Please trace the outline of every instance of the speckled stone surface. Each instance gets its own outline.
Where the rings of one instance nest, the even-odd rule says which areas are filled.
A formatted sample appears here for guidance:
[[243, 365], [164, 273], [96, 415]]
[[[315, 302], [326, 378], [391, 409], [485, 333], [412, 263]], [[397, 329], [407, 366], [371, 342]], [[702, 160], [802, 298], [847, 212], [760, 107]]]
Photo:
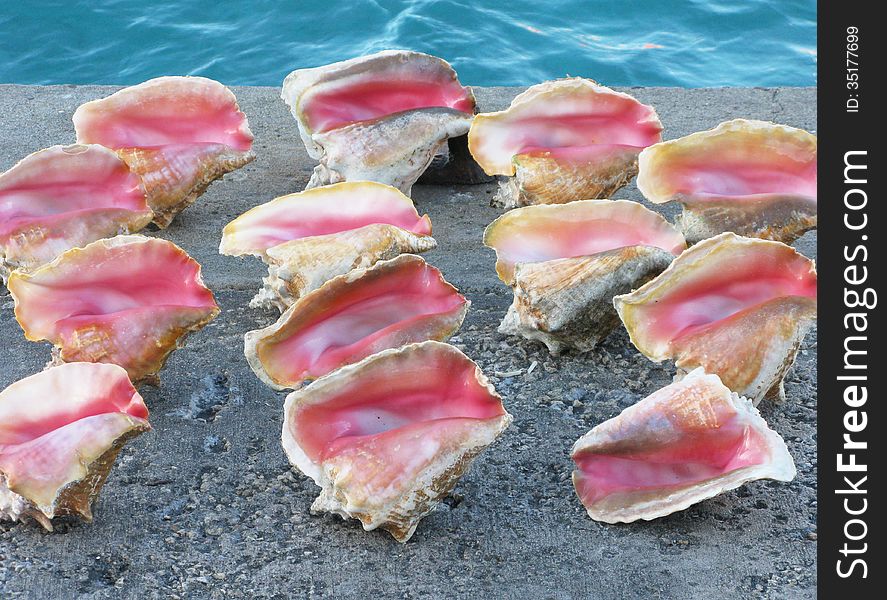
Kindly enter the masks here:
[[[175, 241], [202, 263], [207, 284], [215, 291], [223, 314], [171, 357], [159, 388], [143, 388], [154, 428], [124, 449], [95, 508], [93, 525], [62, 519], [50, 535], [32, 523], [0, 522], [0, 598], [514, 598], [810, 598], [815, 592], [816, 434], [815, 334], [807, 337], [795, 368], [786, 379], [787, 402], [761, 404], [762, 415], [785, 438], [800, 473], [793, 483], [756, 482], [657, 521], [614, 526], [590, 521], [572, 489], [569, 450], [576, 437], [672, 380], [673, 367], [648, 362], [619, 330], [593, 352], [553, 358], [538, 344], [497, 334], [496, 327], [511, 301], [511, 292], [494, 276], [494, 254], [480, 244], [483, 228], [500, 213], [488, 205], [496, 184], [450, 187], [417, 185], [412, 193], [420, 211], [430, 214], [439, 248], [425, 256], [472, 301], [472, 309], [454, 343], [479, 363], [498, 388], [515, 420], [511, 428], [484, 454], [438, 510], [423, 521], [409, 544], [399, 545], [383, 531], [365, 533], [356, 522], [307, 512], [319, 488], [289, 467], [279, 442], [284, 394], [267, 389], [252, 374], [242, 354], [242, 333], [271, 323], [276, 315], [247, 308], [264, 270], [262, 263], [217, 255], [221, 227], [248, 208], [304, 186], [313, 165], [300, 144], [295, 123], [273, 88], [236, 88], [237, 95], [255, 133], [257, 161], [215, 184], [159, 236]], [[626, 89], [657, 108], [670, 139], [737, 117], [767, 119], [813, 130], [816, 122], [815, 89]], [[31, 87], [0, 85], [0, 171], [42, 147], [75, 141], [70, 117], [79, 103], [111, 93], [109, 87]], [[41, 368], [49, 358], [49, 345], [25, 342], [4, 289], [0, 294], [0, 388]], [[520, 88], [483, 88], [476, 91], [482, 110], [503, 109]], [[815, 232], [795, 244], [806, 254], [815, 257]], [[642, 200], [633, 182], [615, 197]]]

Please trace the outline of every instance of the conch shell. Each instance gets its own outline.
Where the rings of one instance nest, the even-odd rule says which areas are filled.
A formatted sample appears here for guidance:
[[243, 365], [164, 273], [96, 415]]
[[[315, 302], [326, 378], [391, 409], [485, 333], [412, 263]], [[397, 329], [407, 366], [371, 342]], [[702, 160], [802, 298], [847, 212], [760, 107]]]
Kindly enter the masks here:
[[653, 203], [680, 202], [684, 210], [676, 223], [690, 242], [694, 243], [727, 231], [749, 237], [755, 237], [790, 243], [817, 225], [817, 137], [803, 130], [761, 121], [737, 119], [722, 123], [715, 128], [651, 146], [640, 153], [637, 186], [646, 198]]
[[470, 304], [456, 289], [444, 280], [441, 273], [418, 256], [405, 254], [388, 261], [382, 261], [367, 269], [357, 269], [333, 279], [297, 300], [276, 323], [264, 329], [246, 333], [245, 354], [256, 375], [274, 389], [297, 388], [304, 382], [324, 375], [344, 365], [355, 363], [379, 351], [429, 339], [441, 341], [448, 339], [461, 325]]
[[446, 151], [448, 139], [467, 134], [475, 109], [475, 99], [470, 89], [461, 85], [452, 67], [444, 60], [421, 53], [401, 50], [389, 50], [316, 68], [296, 70], [285, 78], [281, 96], [296, 118], [301, 136], [309, 155], [320, 163], [315, 169], [307, 188], [345, 181], [371, 180], [391, 185], [409, 195], [412, 186], [436, 156]]
[[522, 207], [505, 213], [488, 226], [484, 235], [484, 244], [497, 250], [496, 270], [501, 280], [513, 288], [514, 300], [499, 328], [500, 332], [543, 342], [555, 355], [565, 348], [589, 351], [619, 325], [619, 319], [612, 305], [613, 296], [632, 290], [661, 272], [686, 246], [683, 237], [660, 216], [637, 203], [623, 200], [583, 200], [565, 204]]
[[57, 516], [77, 514], [87, 521], [92, 521], [91, 505], [99, 493], [122, 446], [130, 439], [150, 429], [147, 408], [122, 368], [112, 365], [85, 363], [68, 363], [36, 374], [14, 383], [0, 393], [0, 519], [20, 520], [26, 517], [33, 518], [51, 532], [51, 519]]
[[255, 157], [252, 148], [253, 135], [233, 93], [219, 82], [201, 77], [166, 76], [154, 79], [121, 90], [105, 98], [85, 103], [74, 112], [73, 120], [78, 142], [100, 144], [114, 150], [144, 182], [150, 207], [154, 210], [154, 222], [161, 228], [167, 227], [176, 215], [193, 203], [214, 180], [251, 162]]
[[146, 203], [145, 192], [140, 180], [113, 151], [97, 145], [58, 145], [30, 154], [0, 176], [0, 276], [5, 280], [12, 269], [31, 270], [48, 262], [66, 250], [121, 233], [137, 232], [151, 222], [152, 212]]
[[706, 372], [716, 374], [730, 389], [757, 404], [764, 398], [784, 398], [783, 377], [793, 363], [802, 340], [816, 318], [816, 295], [817, 277], [813, 262], [782, 243], [742, 237], [728, 232], [697, 244], [682, 254], [660, 275], [632, 293], [615, 297], [614, 304], [634, 344], [644, 355], [657, 362], [673, 358], [680, 373], [703, 367]]
[[282, 443], [288, 458], [297, 469], [313, 479], [323, 489], [312, 506], [312, 512], [329, 512], [360, 520], [367, 531], [382, 527], [403, 543], [412, 536], [419, 521], [449, 493], [477, 455], [490, 445], [508, 426], [512, 418], [476, 364], [454, 347], [434, 340], [377, 353], [356, 364], [343, 367], [289, 395], [285, 401]]
[[56, 362], [96, 362], [117, 364], [125, 368], [132, 382], [154, 382], [168, 355], [183, 344], [184, 336], [200, 329], [220, 313], [211, 292], [202, 282], [199, 264], [173, 243], [164, 240], [132, 235], [96, 241], [81, 249], [72, 249], [31, 273], [13, 272], [7, 285], [15, 303], [15, 314], [28, 339], [33, 341], [48, 340], [55, 345]]
[[224, 227], [219, 252], [224, 255], [240, 256], [253, 255], [261, 258], [269, 265], [269, 275], [264, 281], [264, 288], [254, 300], [253, 305], [274, 305], [283, 311], [298, 298], [336, 276], [406, 253], [420, 253], [434, 248], [437, 244], [431, 236], [431, 221], [427, 215], [420, 216], [409, 198], [391, 186], [374, 182], [341, 183], [288, 195], [251, 209]]
[[506, 176], [493, 202], [508, 208], [540, 204], [558, 204], [584, 199], [607, 198], [628, 183], [637, 173], [637, 156], [642, 149], [661, 140], [662, 126], [654, 109], [641, 103], [630, 95], [612, 90], [589, 79], [571, 78], [546, 82], [533, 86], [514, 98], [509, 108], [503, 111], [477, 115], [467, 136], [471, 154], [488, 175]]
[[730, 392], [715, 375], [709, 375], [697, 368], [680, 381], [670, 384], [623, 411], [620, 415], [596, 426], [573, 445], [572, 457], [576, 464], [572, 482], [591, 519], [611, 523], [650, 520], [683, 510], [692, 505], [752, 481], [764, 478], [790, 482], [796, 475], [795, 465], [782, 438], [770, 428], [748, 400]]

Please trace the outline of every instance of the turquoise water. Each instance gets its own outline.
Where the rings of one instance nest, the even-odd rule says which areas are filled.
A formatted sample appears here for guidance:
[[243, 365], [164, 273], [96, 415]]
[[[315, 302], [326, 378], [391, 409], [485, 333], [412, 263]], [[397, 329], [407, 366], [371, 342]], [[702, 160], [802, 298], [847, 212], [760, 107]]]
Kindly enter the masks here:
[[480, 85], [524, 85], [567, 75], [589, 76], [609, 85], [722, 86], [816, 85], [816, 0], [613, 0], [474, 0], [358, 0], [343, 2], [247, 0], [4, 0], [0, 13], [0, 82], [29, 83], [134, 83], [163, 74], [191, 74], [209, 76], [230, 85], [279, 85], [286, 73], [296, 68], [319, 65], [388, 48], [405, 48], [428, 52], [450, 60], [464, 83]]

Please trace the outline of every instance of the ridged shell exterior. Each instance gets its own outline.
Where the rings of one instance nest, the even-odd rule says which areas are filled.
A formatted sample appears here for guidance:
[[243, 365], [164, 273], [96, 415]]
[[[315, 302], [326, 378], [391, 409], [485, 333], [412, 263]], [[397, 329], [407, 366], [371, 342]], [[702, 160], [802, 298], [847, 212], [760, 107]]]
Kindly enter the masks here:
[[500, 333], [515, 335], [544, 343], [550, 352], [556, 355], [566, 348], [582, 352], [592, 349], [618, 327], [620, 321], [612, 305], [613, 297], [633, 290], [662, 272], [671, 262], [674, 256], [663, 249], [645, 246], [631, 246], [582, 257], [560, 259], [539, 263], [519, 264], [515, 266], [513, 287], [514, 300], [498, 329]]
[[[434, 509], [438, 502], [447, 495], [470, 466], [471, 462], [507, 428], [513, 418], [501, 406], [501, 400], [478, 367], [453, 346], [435, 340], [379, 352], [358, 363], [344, 367], [289, 395], [285, 401], [282, 444], [291, 464], [314, 481], [323, 489], [311, 508], [312, 512], [330, 512], [346, 518], [359, 518], [365, 530], [384, 529], [403, 544], [412, 536], [420, 520]], [[356, 462], [332, 459], [319, 463], [313, 461], [294, 436], [292, 429], [300, 411], [305, 407], [324, 403], [327, 399], [361, 381], [392, 380], [392, 394], [403, 386], [396, 379], [409, 373], [408, 386], [421, 387], [425, 382], [422, 369], [434, 369], [437, 360], [457, 361], [463, 369], [472, 365], [474, 384], [485, 389], [490, 401], [499, 402], [500, 416], [477, 420], [457, 438], [447, 440], [446, 446], [438, 447], [407, 486], [396, 490], [386, 489], [387, 497], [379, 499], [367, 487], [354, 483], [356, 478], [385, 481], [394, 474], [390, 471], [399, 467], [374, 455], [371, 447], [361, 452]]]
[[815, 281], [816, 274], [813, 262], [781, 243], [737, 236], [731, 233], [724, 233], [694, 246], [682, 254], [660, 275], [632, 293], [614, 297], [614, 305], [634, 344], [641, 352], [653, 361], [674, 360], [679, 375], [700, 367], [709, 373], [716, 374], [730, 389], [757, 404], [763, 399], [784, 398], [783, 378], [793, 364], [803, 338], [816, 321], [817, 309], [816, 298], [802, 295], [775, 296], [710, 323], [694, 332], [671, 339], [659, 339], [649, 331], [650, 322], [644, 315], [645, 307], [657, 305], [668, 293], [679, 292], [688, 280], [699, 270], [721, 265], [720, 270], [729, 269], [736, 253], [761, 251], [767, 260], [807, 265], [805, 276]]
[[465, 87], [465, 100], [470, 104], [471, 112], [444, 107], [416, 108], [323, 131], [313, 131], [303, 108], [305, 99], [321, 90], [372, 80], [374, 74], [390, 74], [397, 79], [410, 80], [410, 72], [428, 74], [443, 84], [460, 86], [455, 72], [446, 61], [421, 53], [399, 50], [389, 50], [316, 68], [298, 70], [289, 74], [284, 81], [281, 96], [296, 118], [302, 140], [310, 156], [319, 160], [307, 188], [316, 187], [344, 181], [371, 180], [394, 186], [409, 196], [412, 186], [431, 163], [435, 156], [444, 150], [448, 139], [467, 134], [473, 116], [474, 95]]
[[[296, 379], [290, 379], [288, 374], [279, 372], [262, 358], [295, 335], [303, 335], [310, 330], [316, 331], [319, 323], [334, 321], [339, 315], [335, 312], [329, 315], [330, 307], [350, 307], [346, 300], [365, 289], [382, 286], [386, 280], [393, 281], [408, 273], [423, 277], [433, 272], [436, 277], [435, 286], [425, 284], [425, 293], [439, 294], [446, 289], [459, 306], [418, 314], [413, 309], [399, 322], [387, 323], [383, 329], [389, 332], [351, 351], [336, 367], [357, 362], [376, 352], [427, 340], [445, 341], [458, 330], [471, 304], [452, 286], [444, 280], [442, 274], [416, 255], [404, 254], [393, 259], [379, 262], [369, 268], [353, 270], [343, 275], [338, 276], [300, 298], [273, 324], [263, 329], [249, 332], [245, 336], [245, 357], [256, 375], [268, 386], [278, 390], [297, 388], [306, 381], [327, 374], [305, 370]], [[370, 296], [366, 299], [372, 306], [373, 318], [378, 319], [379, 301], [388, 295], [387, 308], [392, 316], [403, 310], [403, 303], [412, 305], [418, 300], [413, 297], [404, 297], [398, 302], [397, 289], [382, 287], [383, 295]], [[338, 331], [327, 350], [347, 345]], [[358, 328], [363, 332], [359, 324], [346, 317], [343, 327]], [[375, 328], [370, 334], [363, 333], [364, 338], [384, 332]], [[348, 338], [351, 345], [362, 340]], [[313, 343], [318, 343], [317, 338], [312, 338]]]
[[513, 159], [515, 175], [500, 181], [500, 188], [493, 200], [494, 204], [509, 209], [517, 207], [547, 204], [561, 204], [578, 200], [608, 198], [629, 183], [638, 173], [637, 159], [639, 151], [631, 149], [612, 154], [606, 161], [584, 164], [573, 164], [559, 160], [548, 153], [540, 153], [516, 155]]
[[[796, 475], [796, 469], [785, 443], [779, 434], [769, 428], [751, 402], [733, 393], [715, 376], [696, 369], [680, 381], [661, 389], [625, 410], [619, 415], [595, 427], [574, 444], [572, 454], [579, 468], [573, 472], [574, 484], [591, 518], [608, 523], [632, 522], [640, 519], [651, 520], [683, 510], [692, 505], [752, 481], [764, 478], [790, 482]], [[752, 436], [763, 445], [756, 451], [764, 455], [746, 464], [701, 481], [671, 485], [650, 486], [592, 501], [581, 497], [584, 485], [594, 486], [594, 479], [584, 482], [585, 476], [581, 470], [581, 458], [584, 453], [643, 463], [644, 452], [668, 452], [670, 447], [683, 441], [690, 442], [704, 435], [715, 436], [729, 427], [744, 434], [746, 444]], [[678, 459], [677, 471], [684, 475], [690, 468], [693, 457]], [[662, 462], [654, 465], [661, 468]]]
[[[690, 243], [696, 243], [724, 232], [782, 242], [790, 244], [803, 234], [817, 228], [817, 200], [815, 194], [782, 192], [776, 191], [737, 196], [710, 194], [697, 194], [692, 191], [680, 189], [668, 181], [669, 173], [680, 164], [689, 161], [716, 161], [726, 159], [756, 163], [765, 162], [774, 170], [782, 160], [794, 170], [805, 170], [814, 187], [816, 179], [817, 137], [801, 129], [761, 121], [737, 119], [720, 124], [712, 129], [650, 146], [642, 151], [639, 157], [638, 189], [653, 203], [680, 202], [684, 212], [675, 221]], [[742, 177], [734, 170], [730, 177]]]

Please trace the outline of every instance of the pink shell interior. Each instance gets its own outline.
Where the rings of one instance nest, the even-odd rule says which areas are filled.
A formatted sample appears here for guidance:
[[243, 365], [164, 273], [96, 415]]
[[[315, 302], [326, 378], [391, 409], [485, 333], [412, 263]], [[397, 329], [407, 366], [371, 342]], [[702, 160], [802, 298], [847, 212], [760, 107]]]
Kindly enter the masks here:
[[137, 425], [147, 426], [148, 410], [123, 369], [114, 365], [83, 363], [69, 363], [45, 371], [19, 381], [0, 393], [0, 469], [5, 475], [9, 486], [42, 508], [51, 504], [64, 486], [82, 476], [82, 461], [98, 458], [122, 435]]
[[[720, 256], [723, 260], [708, 260], [701, 266], [681, 279], [679, 284], [671, 287], [655, 301], [636, 306], [636, 310], [642, 311], [649, 337], [654, 339], [673, 340], [775, 298], [793, 296], [816, 298], [817, 278], [808, 259], [777, 243], [762, 243], [763, 245], [747, 245]], [[664, 278], [670, 273], [666, 272], [660, 277]]]
[[506, 414], [499, 398], [494, 395], [475, 378], [476, 365], [465, 357], [452, 352], [416, 353], [406, 364], [400, 363], [396, 372], [381, 372], [377, 369], [361, 377], [356, 377], [323, 402], [302, 407], [298, 411], [293, 428], [294, 437], [312, 462], [319, 463], [343, 453], [362, 448], [374, 448], [380, 459], [392, 465], [404, 465], [422, 454], [423, 436], [446, 436], [448, 431], [461, 431], [480, 420], [495, 418]]
[[121, 349], [146, 343], [139, 334], [154, 324], [182, 311], [199, 314], [215, 308], [214, 295], [201, 283], [199, 265], [174, 244], [163, 240], [134, 237], [137, 242], [102, 248], [94, 244], [73, 255], [66, 255], [62, 261], [43, 268], [26, 281], [17, 281], [14, 291], [17, 317], [32, 335], [37, 334], [47, 339], [67, 338], [77, 330], [91, 325], [112, 330], [118, 334]]
[[664, 496], [671, 490], [676, 490], [707, 481], [742, 468], [766, 463], [771, 455], [767, 440], [736, 413], [718, 415], [718, 427], [698, 428], [698, 422], [686, 423], [674, 418], [667, 405], [643, 415], [634, 415], [637, 419], [621, 426], [620, 431], [628, 432], [635, 429], [650, 432], [657, 431], [659, 437], [669, 439], [667, 443], [651, 443], [649, 449], [634, 447], [625, 451], [596, 452], [592, 449], [580, 451], [573, 456], [579, 470], [575, 479], [577, 492], [585, 505], [590, 506], [614, 494], [640, 492], [653, 490]]
[[[639, 245], [657, 247], [676, 255], [680, 254], [686, 246], [683, 236], [656, 214], [634, 203], [604, 200], [588, 202], [587, 206], [594, 206], [594, 210], [584, 210], [585, 201], [566, 204], [518, 209], [507, 214], [492, 226], [486, 243], [496, 249], [498, 260], [505, 265], [543, 262], [556, 259], [591, 255], [623, 247]], [[502, 233], [495, 233], [498, 228]]]
[[162, 77], [120, 91], [107, 98], [85, 104], [75, 112], [74, 121], [79, 142], [100, 144], [113, 149], [158, 147], [173, 144], [223, 144], [239, 151], [247, 151], [251, 148], [253, 137], [248, 127], [245, 115], [239, 111], [234, 95], [219, 82], [199, 77]]
[[299, 105], [311, 131], [324, 132], [357, 122], [373, 120], [404, 111], [426, 108], [439, 107], [449, 108], [471, 114], [474, 110], [474, 101], [468, 89], [461, 86], [456, 79], [425, 78], [422, 73], [415, 73], [414, 78], [396, 77], [397, 73], [383, 73], [369, 81], [363, 80], [351, 84], [335, 86], [326, 91], [317, 91]]
[[123, 413], [141, 419], [148, 419], [148, 411], [143, 400], [133, 386], [124, 370], [114, 365], [87, 363], [68, 363], [31, 376], [6, 389], [0, 398], [0, 454], [5, 446], [25, 443], [63, 428], [82, 419], [106, 413]]
[[395, 189], [379, 184], [352, 183], [348, 182], [314, 189], [280, 198], [250, 210], [226, 227], [225, 235], [237, 236], [237, 247], [265, 250], [283, 243], [303, 238], [331, 234], [355, 229], [372, 224], [390, 224], [421, 235], [431, 235], [431, 224], [428, 216], [420, 217], [412, 203]]
[[[419, 259], [408, 262], [402, 260], [398, 269], [389, 269], [384, 277], [374, 277], [366, 282], [358, 279], [331, 299], [323, 295], [324, 287], [318, 292], [324, 300], [322, 310], [315, 310], [285, 339], [265, 346], [259, 351], [267, 370], [290, 381], [299, 381], [306, 377], [319, 377], [344, 364], [355, 362], [378, 351], [412, 342], [423, 341], [423, 335], [432, 320], [457, 314], [468, 301], [442, 280], [439, 272]], [[296, 309], [305, 304], [303, 299]]]
[[470, 136], [473, 151], [489, 172], [503, 170], [513, 156], [526, 154], [535, 155], [545, 152], [553, 158], [574, 163], [592, 163], [629, 150], [640, 150], [661, 140], [662, 128], [653, 109], [628, 96], [619, 94], [603, 88], [583, 87], [579, 81], [568, 81], [550, 84], [551, 90], [532, 94], [533, 88], [526, 93], [530, 96], [523, 100], [519, 97], [507, 111], [477, 121]]
[[90, 215], [115, 211], [149, 213], [140, 179], [113, 153], [99, 146], [57, 146], [30, 155], [0, 177], [0, 246], [19, 230], [38, 228], [49, 231], [59, 231], [68, 222], [90, 219]]
[[792, 160], [788, 157], [776, 157], [763, 153], [759, 156], [731, 156], [727, 153], [719, 152], [713, 157], [694, 156], [683, 159], [673, 159], [664, 173], [660, 173], [662, 183], [676, 193], [702, 199], [706, 197], [733, 197], [780, 194], [804, 196], [815, 199], [817, 195], [817, 173], [816, 162], [804, 162]]

